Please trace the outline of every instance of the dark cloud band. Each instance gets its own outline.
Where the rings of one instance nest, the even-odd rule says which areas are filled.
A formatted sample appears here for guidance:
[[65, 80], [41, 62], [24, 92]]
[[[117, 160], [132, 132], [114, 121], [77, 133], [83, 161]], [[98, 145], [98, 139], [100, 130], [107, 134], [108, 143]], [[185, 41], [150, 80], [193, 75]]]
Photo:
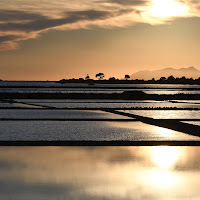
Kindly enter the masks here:
[[149, 2], [150, 1], [144, 0], [108, 0], [107, 2], [120, 4], [123, 5], [130, 5], [134, 6], [139, 5], [143, 5]]

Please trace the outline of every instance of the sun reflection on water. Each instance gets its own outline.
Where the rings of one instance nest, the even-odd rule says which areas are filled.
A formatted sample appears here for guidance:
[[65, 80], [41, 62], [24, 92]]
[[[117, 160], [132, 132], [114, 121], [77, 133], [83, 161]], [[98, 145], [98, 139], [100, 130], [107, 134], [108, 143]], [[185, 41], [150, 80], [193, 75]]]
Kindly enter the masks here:
[[177, 184], [180, 180], [180, 179], [177, 173], [175, 173], [172, 171], [165, 170], [161, 169], [153, 170], [153, 169], [146, 175], [146, 179], [147, 181], [149, 186], [155, 188], [153, 189], [167, 190], [173, 190], [174, 186], [175, 188]]
[[178, 161], [181, 156], [181, 151], [180, 147], [170, 146], [154, 146], [156, 147], [151, 147], [150, 154], [151, 160], [153, 165], [151, 169], [147, 170], [145, 175], [147, 183], [150, 187], [156, 188], [160, 190], [161, 191], [173, 190], [180, 181], [180, 179], [177, 173], [172, 169], [173, 167]]
[[157, 146], [152, 148], [152, 160], [158, 167], [163, 168], [171, 168], [175, 163], [178, 160], [180, 152], [178, 147], [170, 146]]
[[92, 147], [0, 147], [0, 172], [1, 178], [0, 199], [35, 199], [46, 199], [50, 200], [71, 199], [101, 199], [110, 200], [135, 199], [139, 200], [150, 199], [168, 200], [187, 199], [198, 200], [200, 195], [199, 189], [200, 181], [200, 147], [194, 147], [152, 146], [112, 147]]
[[173, 130], [161, 127], [154, 126], [156, 127], [152, 127], [158, 135], [158, 137], [169, 138], [174, 138], [175, 137], [174, 132], [176, 131], [173, 131]]

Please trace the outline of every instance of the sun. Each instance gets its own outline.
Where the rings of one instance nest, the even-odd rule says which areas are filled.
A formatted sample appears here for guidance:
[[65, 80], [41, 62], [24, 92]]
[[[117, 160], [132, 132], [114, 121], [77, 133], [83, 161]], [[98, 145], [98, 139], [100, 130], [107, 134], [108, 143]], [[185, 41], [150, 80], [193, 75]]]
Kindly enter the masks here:
[[185, 5], [175, 0], [152, 0], [152, 5], [149, 11], [150, 14], [154, 17], [164, 17], [162, 18], [171, 17], [175, 17], [182, 16], [186, 15], [188, 11], [188, 7]]

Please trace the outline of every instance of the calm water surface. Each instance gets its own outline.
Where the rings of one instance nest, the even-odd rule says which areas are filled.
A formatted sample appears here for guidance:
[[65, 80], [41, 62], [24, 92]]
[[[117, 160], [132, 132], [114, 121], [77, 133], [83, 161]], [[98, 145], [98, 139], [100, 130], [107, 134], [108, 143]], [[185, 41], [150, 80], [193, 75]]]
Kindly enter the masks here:
[[124, 116], [110, 113], [96, 110], [97, 111], [87, 110], [82, 111], [80, 110], [55, 110], [35, 109], [1, 109], [0, 112], [0, 119], [47, 119], [94, 119], [131, 119], [128, 117]]
[[[51, 103], [40, 101], [42, 102], [34, 103], [32, 104], [39, 106], [45, 106], [55, 108], [131, 108], [135, 107], [146, 108], [155, 108], [159, 107], [164, 108], [200, 108], [200, 104], [180, 103], [162, 102], [163, 103], [157, 102], [148, 102], [150, 103], [142, 102], [133, 102], [135, 103], [129, 102], [124, 102], [118, 103], [120, 102], [106, 103], [101, 103], [97, 102], [95, 103], [87, 102], [89, 103], [81, 102], [74, 102], [59, 103], [55, 103], [51, 102]], [[27, 102], [26, 102], [27, 104], [29, 103]]]
[[133, 114], [156, 119], [200, 119], [200, 111], [198, 110], [125, 110], [122, 112]]
[[12, 199], [17, 200], [47, 200], [60, 200], [64, 199], [77, 200], [130, 200], [134, 199], [141, 200], [168, 200], [187, 199], [198, 200], [200, 197], [200, 192], [199, 188], [200, 182], [200, 147], [179, 147], [157, 146], [155, 147], [0, 147], [0, 199], [4, 200], [8, 200]]

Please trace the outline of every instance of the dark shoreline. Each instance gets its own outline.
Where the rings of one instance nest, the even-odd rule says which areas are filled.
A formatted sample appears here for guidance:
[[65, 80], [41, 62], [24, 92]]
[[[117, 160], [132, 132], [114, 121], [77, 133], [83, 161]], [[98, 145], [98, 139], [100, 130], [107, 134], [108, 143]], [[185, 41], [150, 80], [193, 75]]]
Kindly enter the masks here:
[[181, 94], [183, 93], [177, 94], [160, 95], [156, 94], [146, 94], [145, 92], [139, 91], [126, 91], [122, 93], [113, 93], [109, 94], [103, 93], [39, 93], [41, 92], [35, 93], [11, 93], [1, 92], [0, 95], [0, 100], [11, 99], [98, 99], [127, 100], [200, 100], [200, 94]]
[[7, 89], [27, 89], [31, 88], [34, 89], [81, 89], [94, 89], [92, 90], [99, 89], [103, 90], [107, 89], [114, 90], [125, 89], [123, 90], [130, 89], [135, 89], [139, 90], [146, 89], [165, 90], [180, 90], [187, 91], [196, 90], [200, 90], [200, 86], [199, 84], [199, 88], [187, 88], [181, 87], [183, 88], [177, 87], [173, 87], [175, 88], [169, 87], [162, 87], [164, 88], [156, 87], [146, 87], [148, 86], [142, 87], [136, 87], [124, 86], [120, 87], [116, 86], [115, 87], [107, 86], [102, 86], [104, 87], [98, 86], [91, 86], [87, 85], [85, 86], [0, 86], [0, 88]]

